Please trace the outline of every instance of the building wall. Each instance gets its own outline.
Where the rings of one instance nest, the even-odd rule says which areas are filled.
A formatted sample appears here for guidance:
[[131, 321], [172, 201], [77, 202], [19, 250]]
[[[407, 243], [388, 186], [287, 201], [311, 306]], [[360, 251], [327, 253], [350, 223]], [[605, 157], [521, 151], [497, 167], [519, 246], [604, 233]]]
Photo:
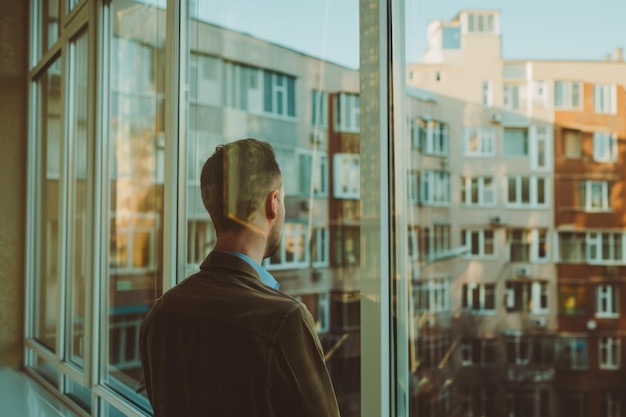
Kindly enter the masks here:
[[0, 276], [0, 366], [4, 365], [16, 368], [20, 366], [22, 353], [23, 325], [25, 225], [26, 197], [27, 105], [27, 94], [28, 18], [28, 2], [1, 2], [0, 7], [0, 123], [2, 130], [0, 141], [2, 149], [0, 167], [0, 186], [3, 196], [0, 200]]

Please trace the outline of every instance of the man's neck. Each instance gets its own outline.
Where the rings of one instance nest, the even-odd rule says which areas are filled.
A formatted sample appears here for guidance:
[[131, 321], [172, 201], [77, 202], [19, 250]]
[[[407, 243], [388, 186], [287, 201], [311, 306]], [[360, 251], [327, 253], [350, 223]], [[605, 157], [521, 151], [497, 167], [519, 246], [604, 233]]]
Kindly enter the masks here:
[[229, 232], [225, 232], [218, 235], [214, 251], [235, 252], [241, 253], [247, 256], [259, 264], [261, 264], [265, 250], [265, 240], [260, 236], [252, 231], [244, 230], [245, 231]]

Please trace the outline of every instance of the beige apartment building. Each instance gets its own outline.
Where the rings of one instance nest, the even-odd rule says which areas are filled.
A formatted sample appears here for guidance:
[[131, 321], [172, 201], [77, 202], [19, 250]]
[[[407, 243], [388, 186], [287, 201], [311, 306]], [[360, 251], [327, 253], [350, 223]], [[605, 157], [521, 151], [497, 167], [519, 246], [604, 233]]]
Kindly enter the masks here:
[[[625, 274], [624, 163], [626, 66], [620, 49], [600, 61], [503, 60], [500, 14], [497, 10], [461, 10], [451, 21], [435, 20], [428, 25], [428, 46], [421, 63], [407, 65], [409, 114], [412, 134], [411, 179], [417, 211], [415, 228], [421, 232], [422, 257], [413, 280], [415, 317], [434, 316], [417, 321], [416, 361], [416, 409], [429, 416], [452, 410], [463, 415], [552, 416], [619, 416], [624, 388], [617, 380], [623, 377], [624, 330], [622, 316]], [[423, 310], [424, 286], [442, 288], [451, 305]], [[575, 320], [565, 307], [574, 300], [580, 305]], [[569, 253], [572, 246], [576, 247], [576, 258]], [[438, 299], [431, 289], [430, 301]], [[441, 287], [431, 283], [442, 279]]]

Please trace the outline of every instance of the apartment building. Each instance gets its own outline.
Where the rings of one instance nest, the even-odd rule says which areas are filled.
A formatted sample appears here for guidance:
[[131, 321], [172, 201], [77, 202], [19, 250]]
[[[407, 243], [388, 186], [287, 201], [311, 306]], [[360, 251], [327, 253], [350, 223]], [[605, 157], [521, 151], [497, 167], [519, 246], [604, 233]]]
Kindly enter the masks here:
[[[454, 319], [421, 331], [420, 341], [430, 333], [441, 339], [452, 331], [455, 341], [446, 341], [437, 358], [440, 372], [446, 361], [452, 361], [443, 381], [422, 385], [415, 402], [425, 416], [457, 411], [460, 415], [559, 416], [614, 416], [621, 412], [620, 396], [624, 396], [623, 379], [623, 323], [621, 282], [624, 278], [624, 147], [626, 65], [618, 48], [613, 56], [598, 62], [505, 60], [501, 56], [502, 37], [499, 10], [467, 10], [448, 21], [434, 20], [428, 26], [428, 46], [421, 63], [407, 66], [407, 84], [432, 94], [431, 104], [408, 106], [416, 151], [412, 156], [419, 185], [420, 229], [441, 229], [442, 217], [451, 237], [445, 241], [461, 247], [449, 265], [451, 303], [445, 313]], [[433, 169], [445, 196], [440, 204], [447, 209], [437, 218], [429, 198]], [[431, 261], [426, 253], [431, 237], [421, 234], [421, 270], [427, 270]], [[440, 164], [431, 161], [434, 149]]]

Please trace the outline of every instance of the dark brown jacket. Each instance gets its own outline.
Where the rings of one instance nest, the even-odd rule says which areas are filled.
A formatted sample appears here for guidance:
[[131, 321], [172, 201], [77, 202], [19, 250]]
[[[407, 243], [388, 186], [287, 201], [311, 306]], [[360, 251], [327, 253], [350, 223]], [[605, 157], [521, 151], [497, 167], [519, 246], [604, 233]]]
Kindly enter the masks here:
[[147, 392], [156, 417], [229, 416], [252, 417], [330, 417], [339, 416], [338, 406], [311, 315], [303, 304], [281, 292], [263, 285], [255, 269], [244, 260], [232, 254], [212, 252], [201, 266], [201, 271], [177, 285], [158, 299], [141, 326], [141, 356]]

